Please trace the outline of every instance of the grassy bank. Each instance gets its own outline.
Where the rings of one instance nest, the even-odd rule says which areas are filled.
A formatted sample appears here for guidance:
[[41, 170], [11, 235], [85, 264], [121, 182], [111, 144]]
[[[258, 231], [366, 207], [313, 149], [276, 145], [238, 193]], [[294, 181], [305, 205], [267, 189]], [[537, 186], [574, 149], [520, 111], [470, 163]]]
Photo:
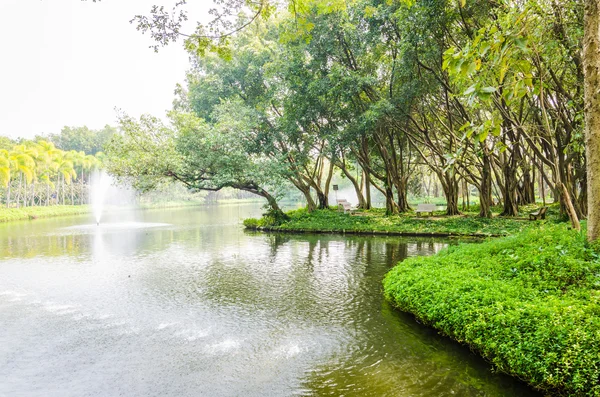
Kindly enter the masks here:
[[388, 274], [384, 281], [385, 296], [400, 310], [412, 313], [421, 321], [477, 351], [502, 371], [522, 379], [539, 389], [555, 394], [585, 396], [600, 396], [600, 266], [598, 251], [588, 247], [582, 234], [569, 230], [565, 224], [547, 224], [519, 233], [514, 236], [471, 245], [467, 244], [452, 247], [433, 257], [415, 257], [403, 261]]
[[403, 235], [476, 236], [484, 237], [509, 235], [520, 231], [534, 224], [525, 219], [503, 218], [495, 216], [491, 219], [480, 218], [473, 214], [469, 214], [458, 216], [445, 216], [442, 212], [436, 213], [433, 217], [427, 216], [416, 217], [413, 213], [397, 216], [386, 217], [383, 210], [374, 210], [354, 215], [350, 215], [334, 210], [320, 210], [309, 213], [304, 209], [299, 209], [288, 213], [290, 220], [277, 226], [272, 226], [273, 221], [266, 217], [259, 219], [246, 219], [243, 224], [250, 229], [260, 229], [276, 231], [297, 232], [332, 232]]
[[[73, 206], [67, 205], [57, 205], [55, 206], [39, 206], [19, 208], [0, 208], [0, 223], [13, 221], [64, 216], [69, 216], [86, 214], [91, 212], [91, 207], [87, 205], [77, 205]], [[174, 201], [155, 203], [142, 203], [135, 209], [154, 209], [173, 208], [197, 206], [205, 205], [202, 201], [195, 201], [183, 200], [181, 201]], [[114, 207], [108, 206], [105, 210], [106, 212], [125, 211], [129, 211], [133, 208], [125, 207]]]
[[86, 214], [90, 211], [90, 207], [85, 205], [70, 206], [68, 205], [58, 205], [60, 206], [38, 207], [12, 208], [0, 208], [0, 223], [4, 222], [51, 217]]

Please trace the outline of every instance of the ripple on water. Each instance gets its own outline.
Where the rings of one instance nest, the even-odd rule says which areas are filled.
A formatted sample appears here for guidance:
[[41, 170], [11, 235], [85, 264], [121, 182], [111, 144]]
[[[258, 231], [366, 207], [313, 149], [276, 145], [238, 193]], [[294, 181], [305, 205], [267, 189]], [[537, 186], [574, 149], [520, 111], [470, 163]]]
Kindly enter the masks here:
[[[95, 396], [118, 395], [147, 396], [283, 396], [296, 395], [405, 396], [450, 395], [452, 391], [461, 396], [517, 396], [514, 386], [501, 384], [475, 365], [460, 363], [470, 357], [419, 328], [382, 305], [381, 280], [392, 265], [408, 255], [431, 254], [446, 244], [358, 237], [246, 234], [237, 223], [242, 216], [234, 212], [236, 226], [217, 217], [200, 219], [195, 210], [183, 212], [179, 220], [175, 212], [163, 211], [140, 217], [151, 222], [121, 222], [71, 226], [67, 228], [30, 229], [31, 239], [8, 243], [14, 234], [9, 232], [6, 244], [33, 247], [27, 254], [16, 254], [0, 264], [0, 380], [0, 395], [52, 396]], [[77, 257], [68, 254], [71, 245], [77, 248]], [[55, 235], [83, 237], [55, 239]]]
[[137, 222], [118, 222], [114, 223], [108, 223], [92, 224], [76, 225], [63, 228], [61, 230], [74, 231], [90, 232], [103, 231], [108, 231], [131, 230], [140, 229], [155, 228], [166, 227], [171, 226], [171, 224], [163, 223]]

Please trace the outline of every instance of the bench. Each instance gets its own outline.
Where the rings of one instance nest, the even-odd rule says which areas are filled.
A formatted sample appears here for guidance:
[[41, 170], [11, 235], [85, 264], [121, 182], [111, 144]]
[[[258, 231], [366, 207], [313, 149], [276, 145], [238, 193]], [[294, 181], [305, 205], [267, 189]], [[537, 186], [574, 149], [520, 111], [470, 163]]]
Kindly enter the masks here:
[[548, 208], [549, 207], [546, 206], [542, 207], [536, 211], [529, 214], [529, 220], [545, 219], [546, 213], [546, 212]]
[[357, 209], [352, 206], [352, 204], [345, 199], [337, 199], [338, 208], [339, 210], [344, 212], [344, 214], [349, 213], [351, 214]]
[[418, 217], [420, 213], [431, 213], [432, 217], [433, 216], [433, 212], [437, 210], [437, 206], [434, 204], [418, 204], [417, 208], [415, 211]]

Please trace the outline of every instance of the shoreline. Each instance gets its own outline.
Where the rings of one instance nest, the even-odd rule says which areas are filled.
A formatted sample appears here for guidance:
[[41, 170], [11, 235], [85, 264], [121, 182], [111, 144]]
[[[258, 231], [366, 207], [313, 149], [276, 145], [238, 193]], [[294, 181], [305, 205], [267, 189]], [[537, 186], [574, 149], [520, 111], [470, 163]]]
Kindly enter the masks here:
[[4, 223], [20, 221], [32, 220], [68, 216], [74, 216], [87, 214], [93, 211], [89, 205], [56, 205], [54, 206], [40, 206], [16, 208], [0, 208], [0, 223]]
[[394, 231], [372, 230], [362, 230], [344, 229], [340, 230], [332, 229], [296, 229], [277, 227], [246, 227], [246, 230], [269, 233], [304, 234], [325, 234], [346, 235], [369, 236], [386, 236], [409, 237], [438, 237], [442, 238], [446, 237], [457, 238], [476, 238], [480, 239], [489, 238], [499, 238], [509, 236], [502, 234], [465, 233], [445, 232], [402, 232]]
[[[39, 206], [16, 208], [0, 208], [0, 223], [3, 223], [42, 219], [91, 214], [93, 210], [91, 206], [87, 205], [57, 205], [45, 207], [46, 206]], [[173, 202], [172, 204], [141, 205], [137, 207], [109, 207], [105, 209], [106, 213], [125, 211], [153, 210], [158, 209], [179, 208], [203, 206], [205, 203], [191, 203], [189, 204]]]

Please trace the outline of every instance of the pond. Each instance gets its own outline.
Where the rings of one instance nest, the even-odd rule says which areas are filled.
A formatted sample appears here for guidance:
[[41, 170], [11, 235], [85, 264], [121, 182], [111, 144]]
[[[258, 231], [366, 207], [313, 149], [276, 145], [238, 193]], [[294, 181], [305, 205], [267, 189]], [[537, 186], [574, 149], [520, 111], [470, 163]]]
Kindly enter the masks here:
[[382, 278], [395, 263], [409, 256], [435, 254], [450, 242], [439, 239], [348, 237], [337, 235], [293, 235], [249, 233], [243, 230], [240, 219], [261, 214], [260, 205], [230, 205], [209, 207], [112, 213], [97, 227], [89, 216], [0, 224], [0, 396], [470, 396], [531, 396], [536, 394], [513, 378], [494, 373], [488, 364], [458, 344], [417, 323], [413, 317], [393, 310], [382, 298]]

